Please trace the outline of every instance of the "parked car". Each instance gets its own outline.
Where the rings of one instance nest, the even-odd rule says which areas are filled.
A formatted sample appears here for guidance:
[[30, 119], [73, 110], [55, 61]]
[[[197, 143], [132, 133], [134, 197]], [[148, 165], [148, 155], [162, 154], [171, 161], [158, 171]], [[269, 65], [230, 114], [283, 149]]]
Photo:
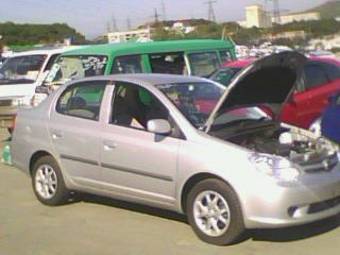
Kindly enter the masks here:
[[0, 127], [11, 128], [13, 124], [14, 118], [18, 109], [18, 107], [30, 105], [37, 86], [42, 84], [43, 80], [45, 79], [53, 64], [56, 57], [67, 49], [50, 49], [48, 50], [37, 50], [18, 53], [13, 53], [0, 68]]
[[[296, 90], [290, 100], [286, 103], [282, 112], [281, 121], [307, 129], [311, 128], [314, 123], [318, 121], [323, 111], [327, 105], [329, 96], [340, 89], [340, 63], [338, 60], [330, 58], [320, 58], [310, 57], [304, 67], [303, 74], [301, 81], [296, 88]], [[213, 74], [210, 78], [225, 85], [228, 85], [235, 75], [244, 68], [252, 64], [253, 59], [247, 59], [245, 60], [239, 60], [226, 63], [223, 68]], [[277, 84], [273, 83], [273, 87]]]
[[[223, 245], [232, 243], [239, 239], [245, 229], [282, 227], [302, 224], [319, 220], [340, 213], [340, 169], [336, 148], [331, 142], [325, 139], [316, 139], [311, 132], [278, 122], [277, 118], [271, 119], [257, 106], [262, 104], [273, 105], [274, 117], [280, 114], [280, 109], [294, 88], [305, 60], [304, 56], [294, 53], [282, 53], [262, 59], [235, 79], [228, 89], [204, 78], [156, 74], [130, 74], [94, 77], [71, 82], [57, 90], [36, 108], [21, 110], [18, 115], [12, 143], [12, 158], [14, 165], [32, 177], [33, 189], [38, 200], [47, 205], [58, 205], [66, 202], [70, 191], [83, 191], [171, 210], [186, 214], [193, 229], [200, 239], [213, 244]], [[196, 100], [202, 100], [202, 90], [209, 100], [215, 100], [215, 107], [208, 112], [202, 111]], [[280, 90], [272, 86], [272, 78], [277, 80]]]
[[222, 63], [235, 58], [235, 47], [232, 42], [223, 40], [182, 40], [178, 41], [165, 41], [157, 42], [108, 44], [91, 46], [62, 54], [58, 59], [52, 69], [43, 86], [36, 88], [37, 103], [41, 101], [52, 91], [68, 81], [92, 76], [103, 75], [129, 73], [161, 73], [202, 76], [207, 76], [220, 67]]

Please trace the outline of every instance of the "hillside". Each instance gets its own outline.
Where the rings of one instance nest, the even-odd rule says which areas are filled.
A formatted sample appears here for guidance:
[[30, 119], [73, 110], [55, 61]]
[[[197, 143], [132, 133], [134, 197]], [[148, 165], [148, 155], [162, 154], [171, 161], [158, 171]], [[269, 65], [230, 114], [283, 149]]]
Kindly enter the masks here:
[[340, 16], [340, 2], [339, 0], [335, 0], [333, 1], [329, 1], [321, 5], [308, 10], [308, 12], [320, 12], [321, 17], [324, 18], [334, 18]]
[[58, 41], [62, 41], [66, 38], [72, 38], [75, 43], [81, 43], [85, 41], [84, 36], [77, 32], [77, 31], [66, 24], [54, 23], [56, 24], [17, 24], [10, 22], [0, 23], [0, 35], [2, 35], [2, 43], [6, 45], [31, 45], [43, 43], [54, 43]]

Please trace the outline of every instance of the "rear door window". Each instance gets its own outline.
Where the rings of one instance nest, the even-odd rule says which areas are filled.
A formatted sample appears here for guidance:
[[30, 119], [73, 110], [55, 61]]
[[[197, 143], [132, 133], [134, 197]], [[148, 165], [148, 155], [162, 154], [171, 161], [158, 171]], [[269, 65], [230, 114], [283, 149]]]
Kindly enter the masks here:
[[62, 94], [57, 102], [56, 111], [61, 114], [81, 118], [93, 120], [99, 120], [99, 116], [101, 103], [104, 93], [107, 81], [89, 81], [75, 84], [66, 89]]
[[142, 73], [143, 71], [142, 64], [142, 60], [140, 55], [134, 55], [130, 56], [124, 56], [116, 57], [113, 64], [112, 72], [113, 74], [128, 73]]
[[182, 52], [178, 52], [180, 53], [165, 53], [151, 54], [149, 55], [149, 59], [152, 71], [152, 73], [178, 74], [180, 75], [184, 74], [187, 74], [187, 70], [184, 58], [184, 53]]
[[192, 53], [188, 55], [188, 58], [190, 63], [192, 75], [204, 77], [208, 77], [214, 72], [218, 69], [220, 68], [220, 63], [216, 52], [205, 52], [203, 53]]

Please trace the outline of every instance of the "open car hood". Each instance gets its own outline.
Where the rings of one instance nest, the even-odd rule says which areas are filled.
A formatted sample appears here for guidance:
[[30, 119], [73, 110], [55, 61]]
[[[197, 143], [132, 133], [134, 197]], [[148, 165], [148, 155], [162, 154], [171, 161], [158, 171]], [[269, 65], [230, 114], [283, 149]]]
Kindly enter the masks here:
[[258, 60], [236, 75], [226, 91], [222, 96], [209, 117], [205, 125], [205, 131], [208, 132], [216, 119], [219, 115], [233, 109], [249, 106], [265, 106], [270, 108], [274, 119], [279, 119], [282, 108], [286, 101], [289, 100], [290, 95], [294, 92], [295, 88], [302, 78], [303, 67], [307, 60], [305, 56], [296, 52], [289, 51], [271, 55]]

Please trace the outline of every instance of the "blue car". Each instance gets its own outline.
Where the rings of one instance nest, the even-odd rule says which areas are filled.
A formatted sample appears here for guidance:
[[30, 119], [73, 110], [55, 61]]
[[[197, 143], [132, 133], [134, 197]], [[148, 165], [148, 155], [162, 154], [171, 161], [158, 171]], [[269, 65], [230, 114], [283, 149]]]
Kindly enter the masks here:
[[325, 110], [322, 117], [321, 124], [321, 133], [326, 137], [338, 143], [340, 143], [340, 92], [339, 92], [331, 97], [330, 97], [329, 101], [329, 105]]

